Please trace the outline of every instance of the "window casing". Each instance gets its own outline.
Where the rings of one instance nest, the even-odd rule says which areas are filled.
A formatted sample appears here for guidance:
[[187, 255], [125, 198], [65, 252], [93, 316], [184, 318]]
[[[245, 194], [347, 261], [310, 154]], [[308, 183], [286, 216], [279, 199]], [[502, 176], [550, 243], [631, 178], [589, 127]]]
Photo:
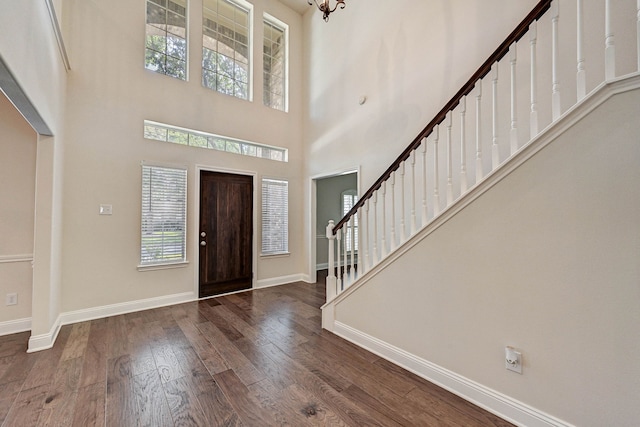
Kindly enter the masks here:
[[288, 58], [288, 26], [266, 15], [263, 22], [264, 29], [263, 50], [263, 101], [264, 105], [282, 111], [287, 111], [288, 107], [287, 102], [287, 80]]
[[203, 0], [203, 42], [202, 83], [205, 87], [246, 100], [250, 100], [251, 62], [251, 4], [225, 0]]
[[145, 68], [183, 80], [187, 80], [187, 0], [147, 0]]
[[[345, 226], [346, 236], [345, 246], [347, 251], [358, 250], [358, 216], [357, 214], [350, 218]], [[356, 204], [358, 199], [356, 190], [347, 190], [341, 193], [341, 205], [343, 218]], [[352, 247], [353, 243], [355, 243], [355, 248]]]
[[264, 178], [262, 181], [262, 240], [261, 255], [271, 255], [284, 254], [288, 253], [288, 181], [282, 180]]
[[142, 202], [140, 267], [184, 263], [186, 262], [186, 213], [187, 191], [187, 170], [183, 169], [155, 166], [142, 165]]

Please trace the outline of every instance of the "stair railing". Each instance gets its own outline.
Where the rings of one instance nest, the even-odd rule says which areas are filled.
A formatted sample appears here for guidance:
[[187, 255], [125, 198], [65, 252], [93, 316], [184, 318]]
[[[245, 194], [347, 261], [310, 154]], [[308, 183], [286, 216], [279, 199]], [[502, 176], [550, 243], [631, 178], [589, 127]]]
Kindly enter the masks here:
[[[585, 31], [584, 0], [575, 0], [575, 40], [570, 41], [576, 47], [575, 89], [565, 90], [570, 86], [560, 82], [561, 73], [571, 59], [560, 55], [560, 9], [565, 13], [565, 0], [542, 0], [534, 8], [409, 145], [338, 223], [330, 221], [325, 232], [329, 241], [329, 255], [327, 285], [327, 301], [331, 300], [441, 214], [537, 136], [546, 127], [554, 123], [568, 108], [580, 102], [587, 94], [587, 71], [605, 83], [622, 74], [615, 69], [618, 62], [627, 73], [640, 72], [640, 0], [595, 0], [591, 5], [597, 4], [604, 7], [604, 33], [597, 37], [598, 43], [593, 43], [594, 35]], [[521, 109], [517, 101], [524, 95], [527, 99], [528, 120], [520, 121]], [[615, 53], [619, 36], [627, 49], [620, 56]], [[538, 29], [547, 31], [546, 46], [540, 46]], [[528, 82], [517, 81], [523, 74], [528, 76]], [[586, 51], [592, 58], [587, 69]], [[635, 60], [629, 69], [628, 58], [633, 56]], [[551, 73], [539, 73], [542, 65]], [[474, 118], [468, 121], [467, 113], [470, 109]], [[590, 22], [603, 18], [588, 16]], [[539, 87], [548, 87], [548, 92], [540, 92]], [[421, 198], [421, 206], [416, 206], [416, 197]], [[543, 49], [546, 62], [538, 52]], [[509, 105], [509, 110], [502, 108], [503, 102]], [[417, 177], [416, 164], [422, 171]], [[627, 18], [614, 20], [614, 16]]]

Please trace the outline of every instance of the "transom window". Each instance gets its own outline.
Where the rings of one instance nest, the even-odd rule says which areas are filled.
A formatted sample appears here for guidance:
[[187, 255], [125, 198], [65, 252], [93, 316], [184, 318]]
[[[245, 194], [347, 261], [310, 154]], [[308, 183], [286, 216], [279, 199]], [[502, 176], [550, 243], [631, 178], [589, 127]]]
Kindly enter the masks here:
[[186, 0], [148, 0], [146, 18], [146, 42], [145, 67], [150, 70], [184, 80], [187, 79], [187, 29], [186, 25], [187, 7]]
[[284, 24], [265, 14], [264, 23], [263, 71], [263, 102], [266, 106], [283, 111], [287, 111], [286, 77], [287, 69], [287, 61], [288, 27]]
[[203, 0], [203, 38], [202, 85], [211, 89], [246, 100], [250, 99], [250, 26], [251, 4], [238, 3], [227, 0]]

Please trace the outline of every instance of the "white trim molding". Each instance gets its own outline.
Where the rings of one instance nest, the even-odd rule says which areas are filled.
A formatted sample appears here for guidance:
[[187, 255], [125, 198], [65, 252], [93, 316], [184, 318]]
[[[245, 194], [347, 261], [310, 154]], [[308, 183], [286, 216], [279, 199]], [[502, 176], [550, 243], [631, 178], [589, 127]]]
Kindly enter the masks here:
[[399, 348], [360, 331], [336, 320], [333, 325], [333, 333], [401, 367], [421, 377], [510, 422], [520, 426], [535, 427], [575, 427], [570, 424], [529, 406], [524, 403], [503, 394]]
[[197, 300], [197, 295], [193, 292], [187, 292], [176, 294], [163, 296], [96, 307], [62, 313], [58, 318], [48, 333], [37, 335], [32, 335], [29, 341], [28, 353], [44, 350], [53, 347], [61, 326], [112, 316], [145, 310], [183, 303], [189, 302]]
[[17, 255], [0, 255], [0, 264], [9, 263], [28, 262], [32, 262], [33, 260], [33, 255], [31, 254], [19, 254]]
[[257, 285], [254, 289], [264, 288], [278, 286], [295, 282], [309, 282], [308, 276], [301, 274], [295, 274], [293, 275], [283, 276], [266, 279], [262, 279], [257, 281]]
[[63, 38], [62, 32], [60, 28], [59, 23], [52, 0], [46, 0], [46, 3], [51, 20], [52, 26], [56, 39], [61, 57], [66, 70], [69, 71], [71, 70], [70, 62], [67, 53]]
[[31, 318], [16, 319], [8, 321], [0, 322], [0, 336], [13, 334], [28, 331], [31, 329]]

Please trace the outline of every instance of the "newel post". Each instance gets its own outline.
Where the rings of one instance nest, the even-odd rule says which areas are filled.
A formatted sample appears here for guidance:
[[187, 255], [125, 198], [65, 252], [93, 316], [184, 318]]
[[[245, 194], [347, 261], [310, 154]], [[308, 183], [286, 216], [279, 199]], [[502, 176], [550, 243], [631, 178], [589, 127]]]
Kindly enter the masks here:
[[333, 220], [330, 220], [326, 228], [326, 236], [328, 240], [328, 275], [326, 279], [326, 297], [327, 301], [331, 301], [337, 294], [337, 289], [336, 284], [337, 284], [335, 272], [335, 262], [334, 258], [335, 254], [335, 240], [336, 236], [333, 234], [334, 222]]

